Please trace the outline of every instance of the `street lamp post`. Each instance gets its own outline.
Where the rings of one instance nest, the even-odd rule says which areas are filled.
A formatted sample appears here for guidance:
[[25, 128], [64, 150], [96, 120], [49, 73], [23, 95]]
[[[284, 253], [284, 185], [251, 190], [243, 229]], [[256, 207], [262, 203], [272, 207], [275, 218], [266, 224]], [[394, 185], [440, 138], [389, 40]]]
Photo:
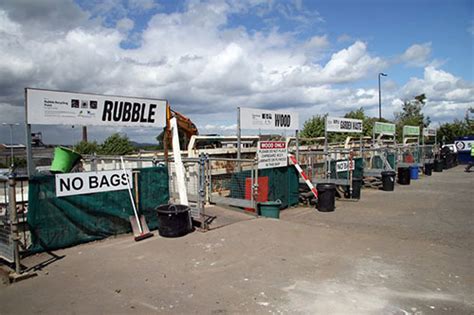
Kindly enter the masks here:
[[10, 128], [10, 151], [11, 159], [10, 163], [11, 171], [13, 171], [14, 165], [14, 161], [13, 144], [13, 126], [19, 126], [19, 123], [2, 123], [2, 125], [7, 126], [7, 124]]
[[379, 120], [380, 122], [382, 118], [381, 111], [381, 76], [387, 76], [387, 74], [383, 73], [379, 73], [378, 76], [378, 80], [379, 96]]

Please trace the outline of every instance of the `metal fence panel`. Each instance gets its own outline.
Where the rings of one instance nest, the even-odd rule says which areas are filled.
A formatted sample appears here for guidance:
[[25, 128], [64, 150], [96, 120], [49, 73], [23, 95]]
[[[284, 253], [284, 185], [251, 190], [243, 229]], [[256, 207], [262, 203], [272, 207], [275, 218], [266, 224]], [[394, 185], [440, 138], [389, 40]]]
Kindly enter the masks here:
[[0, 181], [0, 187], [1, 191], [0, 194], [2, 199], [0, 201], [0, 258], [12, 263], [14, 262], [14, 246], [11, 235], [11, 226], [9, 216], [10, 216], [8, 204], [8, 181]]
[[255, 196], [258, 188], [258, 184], [255, 180], [258, 176], [257, 164], [255, 160], [241, 159], [210, 158], [208, 163], [207, 176], [209, 183], [208, 191], [209, 201], [213, 203], [250, 209], [256, 209]]

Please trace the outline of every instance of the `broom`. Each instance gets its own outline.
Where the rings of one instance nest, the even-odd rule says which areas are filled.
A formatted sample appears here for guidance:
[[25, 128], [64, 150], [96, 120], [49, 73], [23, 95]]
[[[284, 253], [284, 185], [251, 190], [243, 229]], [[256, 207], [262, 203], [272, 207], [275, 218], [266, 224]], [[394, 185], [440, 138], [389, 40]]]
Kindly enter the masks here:
[[130, 216], [129, 219], [130, 220], [135, 241], [139, 241], [153, 236], [153, 233], [150, 232], [145, 219], [143, 215], [138, 216], [138, 214], [132, 193], [130, 179], [126, 171], [123, 159], [124, 158], [120, 156], [121, 160], [122, 169], [127, 179], [127, 190], [128, 190], [132, 206], [134, 212], [134, 216]]

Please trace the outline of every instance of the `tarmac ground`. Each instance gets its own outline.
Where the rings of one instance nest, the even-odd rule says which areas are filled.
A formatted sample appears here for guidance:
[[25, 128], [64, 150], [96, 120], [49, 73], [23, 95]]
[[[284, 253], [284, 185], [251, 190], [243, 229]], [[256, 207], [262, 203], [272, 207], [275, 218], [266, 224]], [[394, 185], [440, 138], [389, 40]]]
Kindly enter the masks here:
[[412, 182], [409, 186], [396, 185], [394, 193], [364, 189], [360, 201], [337, 201], [335, 212], [321, 213], [312, 208], [293, 208], [282, 211], [280, 220], [253, 217], [246, 214], [215, 207], [208, 210], [217, 216], [214, 229], [205, 233], [196, 231], [184, 237], [172, 239], [157, 236], [135, 243], [130, 234], [56, 251], [53, 256], [45, 253], [23, 259], [24, 265], [39, 273], [36, 277], [6, 286], [0, 286], [0, 314], [44, 314], [139, 314], [150, 313], [203, 314], [435, 314], [474, 314], [474, 228], [473, 203], [474, 173], [464, 173], [462, 165]]

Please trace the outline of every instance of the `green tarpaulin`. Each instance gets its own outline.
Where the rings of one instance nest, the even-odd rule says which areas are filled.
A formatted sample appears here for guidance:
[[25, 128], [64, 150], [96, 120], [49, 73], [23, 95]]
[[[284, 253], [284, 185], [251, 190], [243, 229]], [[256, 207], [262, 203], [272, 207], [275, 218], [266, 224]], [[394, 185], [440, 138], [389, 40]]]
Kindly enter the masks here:
[[[131, 231], [129, 216], [133, 215], [133, 211], [127, 190], [115, 191], [62, 197], [58, 198], [55, 194], [55, 177], [50, 175], [31, 177], [29, 184], [29, 192], [28, 223], [32, 237], [31, 251], [36, 252], [61, 248], [99, 239]], [[145, 217], [150, 229], [154, 229], [158, 227], [157, 217], [154, 210], [158, 205], [167, 204], [169, 200], [169, 189], [168, 172], [166, 166], [138, 169], [139, 209]]]

